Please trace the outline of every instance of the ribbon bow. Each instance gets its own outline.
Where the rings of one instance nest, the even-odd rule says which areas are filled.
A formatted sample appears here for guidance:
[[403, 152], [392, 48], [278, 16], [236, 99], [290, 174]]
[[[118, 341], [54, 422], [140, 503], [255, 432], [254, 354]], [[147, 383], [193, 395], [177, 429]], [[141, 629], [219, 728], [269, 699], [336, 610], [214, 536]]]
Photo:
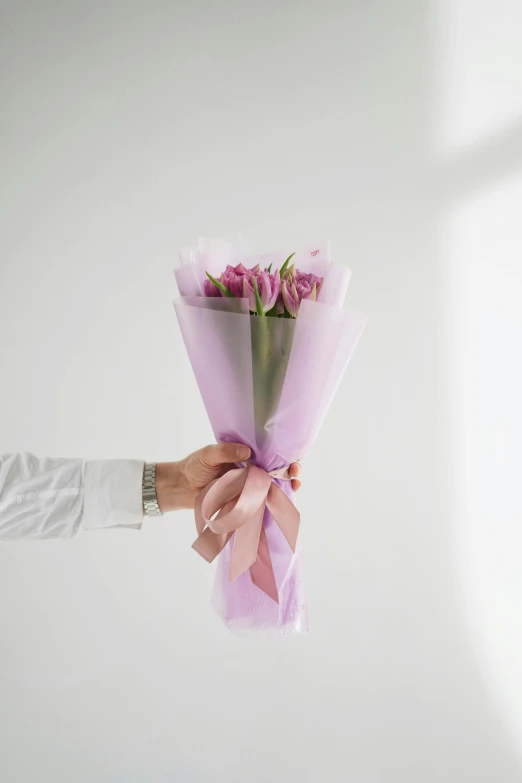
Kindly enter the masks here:
[[220, 553], [234, 533], [229, 578], [231, 582], [249, 569], [253, 582], [278, 604], [279, 598], [266, 535], [263, 524], [264, 513], [266, 507], [279, 526], [291, 548], [295, 552], [300, 519], [299, 512], [290, 499], [274, 481], [275, 478], [289, 478], [287, 469], [269, 472], [252, 465], [245, 468], [232, 469], [221, 477], [211, 482], [197, 497], [195, 503], [195, 517], [198, 536], [192, 547], [209, 563]]

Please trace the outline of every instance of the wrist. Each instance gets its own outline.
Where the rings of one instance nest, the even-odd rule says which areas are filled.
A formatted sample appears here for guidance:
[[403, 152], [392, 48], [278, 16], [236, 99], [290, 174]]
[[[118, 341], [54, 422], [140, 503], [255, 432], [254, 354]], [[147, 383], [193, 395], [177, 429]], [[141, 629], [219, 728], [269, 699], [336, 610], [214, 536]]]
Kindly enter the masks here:
[[168, 463], [158, 463], [156, 467], [156, 490], [159, 507], [163, 513], [167, 512], [191, 507], [188, 489], [185, 485], [184, 479], [183, 466], [183, 462], [170, 462]]

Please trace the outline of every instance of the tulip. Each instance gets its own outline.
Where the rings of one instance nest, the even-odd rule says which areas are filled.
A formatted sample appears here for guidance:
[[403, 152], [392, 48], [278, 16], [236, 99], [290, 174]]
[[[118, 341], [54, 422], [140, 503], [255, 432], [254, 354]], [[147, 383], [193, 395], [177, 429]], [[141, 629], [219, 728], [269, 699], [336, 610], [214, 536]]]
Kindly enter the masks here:
[[241, 264], [239, 264], [235, 267], [228, 265], [221, 278], [221, 282], [226, 286], [234, 298], [243, 298], [243, 281], [250, 272]]
[[204, 292], [206, 296], [229, 296], [239, 298], [243, 298], [243, 279], [250, 274], [250, 270], [246, 269], [242, 264], [238, 264], [235, 268], [230, 265], [227, 266], [225, 271], [217, 281], [207, 272], [207, 279], [204, 284]]
[[204, 295], [207, 297], [221, 297], [222, 293], [219, 288], [212, 280], [208, 278], [204, 282]]
[[292, 317], [297, 317], [301, 301], [308, 299], [315, 302], [323, 279], [310, 273], [302, 273], [299, 271], [291, 272], [291, 267], [285, 275], [281, 285], [281, 295], [278, 302], [278, 313], [285, 310]]
[[324, 279], [311, 273], [304, 273], [297, 270], [295, 273], [296, 283], [306, 283], [312, 288], [315, 282], [317, 289], [319, 289]]
[[297, 317], [299, 306], [299, 300], [296, 288], [295, 283], [291, 283], [287, 278], [282, 281], [282, 296], [284, 307], [290, 316]]
[[[249, 308], [252, 312], [256, 312], [260, 315], [265, 315], [274, 308], [281, 290], [281, 282], [278, 269], [273, 273], [269, 273], [263, 269], [243, 278], [243, 297], [248, 299], [249, 304]], [[257, 291], [259, 296], [259, 303], [257, 300], [254, 285], [254, 280], [257, 287]]]
[[228, 265], [219, 279], [215, 279], [208, 272], [204, 287], [204, 294], [210, 297], [223, 296], [248, 299], [249, 311], [262, 315], [283, 316], [297, 317], [301, 301], [306, 299], [316, 301], [323, 279], [311, 273], [303, 273], [296, 269], [294, 264], [290, 265], [293, 254], [282, 265], [281, 274], [278, 269], [273, 273], [269, 269], [261, 269], [259, 264], [249, 270], [241, 263], [235, 266]]

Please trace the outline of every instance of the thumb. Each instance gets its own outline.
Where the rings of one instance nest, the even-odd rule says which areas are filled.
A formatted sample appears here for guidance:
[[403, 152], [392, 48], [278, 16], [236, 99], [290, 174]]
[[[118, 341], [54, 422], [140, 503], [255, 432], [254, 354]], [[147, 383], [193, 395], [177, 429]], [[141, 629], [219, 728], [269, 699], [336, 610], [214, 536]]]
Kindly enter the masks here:
[[244, 461], [250, 457], [251, 453], [250, 448], [242, 444], [232, 443], [222, 443], [215, 445], [210, 445], [204, 448], [201, 455], [203, 461], [210, 467], [217, 467], [221, 465]]

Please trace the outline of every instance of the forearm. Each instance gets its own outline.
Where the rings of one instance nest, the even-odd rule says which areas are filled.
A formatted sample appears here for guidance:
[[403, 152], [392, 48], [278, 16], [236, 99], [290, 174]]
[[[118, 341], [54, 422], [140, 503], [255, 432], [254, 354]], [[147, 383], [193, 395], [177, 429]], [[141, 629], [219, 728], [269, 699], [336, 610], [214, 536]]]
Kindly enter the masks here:
[[68, 538], [76, 534], [80, 528], [83, 503], [83, 490], [85, 478], [85, 461], [78, 459], [63, 460], [53, 459], [39, 459], [30, 453], [0, 455], [0, 539], [41, 538]]
[[[128, 460], [87, 461], [78, 459], [40, 459], [30, 454], [0, 455], [0, 539], [39, 538], [69, 538], [81, 530], [115, 527], [141, 527], [144, 512], [143, 499], [144, 462]], [[155, 492], [159, 508], [163, 513], [185, 508], [193, 508], [197, 497], [209, 484], [235, 465], [246, 462], [250, 457], [250, 448], [241, 444], [221, 443], [206, 447], [190, 454], [182, 461], [157, 463], [155, 471]], [[151, 471], [147, 471], [145, 478], [146, 496], [154, 511], [155, 502], [148, 497], [149, 491], [154, 496]], [[291, 465], [292, 488], [298, 489], [299, 465]]]
[[81, 530], [120, 526], [127, 527], [140, 527], [142, 520], [141, 480], [144, 462], [126, 460], [90, 462], [79, 459], [39, 459], [32, 454], [0, 455], [0, 539], [45, 538], [70, 538]]

